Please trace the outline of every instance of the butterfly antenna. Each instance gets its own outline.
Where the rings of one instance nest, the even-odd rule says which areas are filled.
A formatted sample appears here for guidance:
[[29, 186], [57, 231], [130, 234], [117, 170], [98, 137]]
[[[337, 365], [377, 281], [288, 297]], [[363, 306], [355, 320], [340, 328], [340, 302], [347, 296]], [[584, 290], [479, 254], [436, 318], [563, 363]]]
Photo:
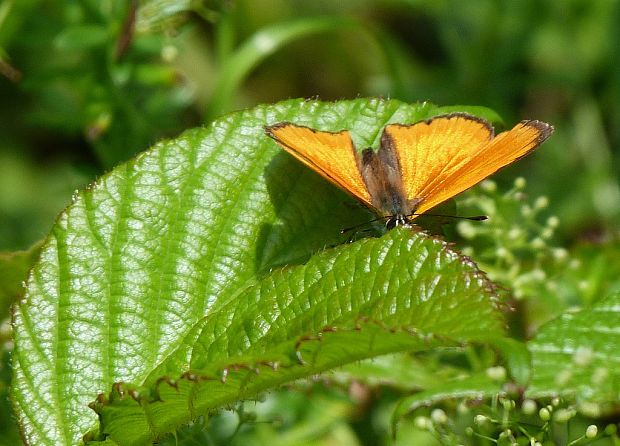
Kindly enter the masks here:
[[341, 229], [340, 233], [343, 234], [352, 231], [361, 227], [366, 226], [378, 221], [383, 220], [390, 218], [389, 216], [383, 216], [385, 217], [380, 217], [355, 225], [351, 227]]
[[[441, 214], [421, 213], [411, 213], [406, 216], [427, 216], [448, 218], [469, 220], [472, 221], [483, 221], [488, 219], [487, 215], [469, 216], [460, 216]], [[347, 228], [341, 229], [340, 233], [345, 234], [349, 232], [357, 229], [371, 224], [378, 221], [385, 220], [392, 218], [394, 216], [383, 216]]]
[[408, 216], [426, 216], [441, 217], [446, 218], [461, 219], [475, 221], [483, 221], [488, 219], [488, 216], [484, 215], [472, 216], [460, 216], [440, 214], [422, 213], [424, 214], [416, 213], [410, 213], [412, 214], [408, 214]]

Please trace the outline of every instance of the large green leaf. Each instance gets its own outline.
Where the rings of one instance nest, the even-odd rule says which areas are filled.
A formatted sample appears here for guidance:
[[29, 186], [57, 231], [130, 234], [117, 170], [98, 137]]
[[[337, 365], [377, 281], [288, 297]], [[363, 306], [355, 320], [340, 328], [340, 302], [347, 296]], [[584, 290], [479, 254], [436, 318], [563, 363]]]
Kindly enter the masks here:
[[569, 311], [542, 327], [534, 339], [528, 343], [532, 356], [532, 381], [528, 391], [528, 397], [537, 397], [561, 395], [576, 398], [581, 402], [602, 403], [617, 403], [620, 399], [620, 294], [614, 294], [599, 302], [591, 308], [578, 311]]
[[[203, 411], [284, 382], [360, 358], [391, 351], [497, 337], [502, 329], [491, 287], [471, 262], [465, 261], [439, 241], [401, 230], [378, 240], [362, 241], [329, 251], [323, 248], [342, 243], [340, 229], [368, 219], [369, 214], [344, 194], [278, 149], [264, 134], [265, 125], [287, 120], [327, 130], [350, 129], [359, 148], [376, 146], [382, 127], [389, 122], [412, 122], [433, 116], [435, 107], [372, 99], [329, 103], [294, 100], [228, 115], [203, 129], [191, 130], [175, 140], [164, 142], [110, 172], [75, 197], [74, 203], [59, 217], [28, 280], [28, 291], [14, 314], [15, 339], [13, 399], [24, 437], [31, 444], [76, 444], [80, 436], [97, 425], [97, 416], [86, 405], [119, 380], [139, 387], [140, 401], [150, 402], [143, 390], [177, 393], [162, 377], [175, 378], [191, 369], [196, 373], [181, 379], [173, 413], [153, 416], [158, 429], [144, 431], [131, 426], [140, 442], [172, 429], [198, 412], [186, 408], [189, 400]], [[225, 369], [234, 372], [216, 394], [205, 394], [192, 378], [220, 377]], [[245, 367], [278, 361], [283, 367], [241, 384]], [[119, 410], [120, 420], [137, 407], [132, 399], [115, 399], [122, 407], [102, 401], [98, 411]], [[431, 335], [426, 345], [412, 334]], [[305, 266], [274, 268], [303, 263], [320, 250]], [[160, 403], [169, 411], [170, 397]], [[323, 334], [324, 342], [312, 341]], [[112, 395], [125, 388], [117, 385]]]
[[469, 340], [489, 340], [503, 331], [486, 280], [474, 269], [464, 266], [463, 259], [446, 249], [445, 243], [405, 230], [395, 230], [380, 239], [367, 239], [351, 245], [325, 251], [312, 257], [306, 265], [277, 270], [259, 282], [241, 291], [234, 300], [212, 311], [206, 316], [195, 341], [189, 346], [187, 358], [191, 371], [183, 380], [173, 383], [157, 382], [155, 386], [129, 398], [132, 388], [114, 389], [109, 400], [101, 399], [95, 407], [102, 420], [102, 429], [121, 445], [132, 445], [150, 441], [173, 428], [181, 421], [187, 421], [216, 408], [301, 377], [307, 377], [344, 364], [389, 352], [452, 345]]

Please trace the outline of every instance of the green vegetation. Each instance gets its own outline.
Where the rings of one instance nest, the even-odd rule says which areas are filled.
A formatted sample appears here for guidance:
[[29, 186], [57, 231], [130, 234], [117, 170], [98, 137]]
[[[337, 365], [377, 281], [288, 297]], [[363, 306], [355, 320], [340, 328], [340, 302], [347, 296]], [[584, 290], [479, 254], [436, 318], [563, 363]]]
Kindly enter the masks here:
[[[0, 444], [119, 444], [360, 445], [617, 444], [620, 401], [620, 191], [618, 185], [620, 138], [620, 51], [615, 43], [620, 14], [618, 1], [523, 1], [363, 1], [347, 2], [136, 0], [76, 1], [2, 0], [0, 10]], [[489, 215], [487, 222], [458, 221], [443, 225], [430, 218], [419, 221], [432, 235], [400, 229], [385, 233], [380, 226], [351, 237], [339, 231], [374, 218], [367, 210], [280, 150], [263, 132], [264, 125], [290, 120], [329, 130], [349, 129], [360, 146], [377, 146], [379, 133], [387, 122], [415, 122], [451, 110], [464, 110], [510, 128], [518, 119], [540, 119], [554, 124], [556, 132], [537, 152], [447, 204], [460, 215]], [[282, 99], [319, 96], [317, 100]]]

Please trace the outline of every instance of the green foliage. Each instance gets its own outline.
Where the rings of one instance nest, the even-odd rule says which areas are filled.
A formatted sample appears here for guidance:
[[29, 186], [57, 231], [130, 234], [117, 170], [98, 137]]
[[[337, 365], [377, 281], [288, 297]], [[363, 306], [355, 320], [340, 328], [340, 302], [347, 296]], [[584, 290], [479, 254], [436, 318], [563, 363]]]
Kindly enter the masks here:
[[[99, 376], [80, 377], [75, 387], [88, 383], [109, 395], [111, 382], [124, 378], [148, 408], [158, 406], [155, 389], [170, 386], [160, 376], [176, 381], [191, 359], [169, 363], [181, 341], [187, 354], [198, 344], [182, 330], [198, 335], [201, 316], [230, 309], [243, 290], [255, 289], [287, 265], [285, 271], [301, 268], [346, 241], [337, 230], [373, 218], [348, 198], [265, 142], [263, 147], [257, 127], [278, 115], [249, 116], [248, 126], [257, 130], [252, 141], [224, 128], [247, 128], [221, 119], [217, 127], [191, 131], [104, 175], [90, 191], [77, 194], [88, 182], [164, 137], [216, 120], [222, 113], [292, 97], [348, 98], [369, 96], [390, 97], [406, 102], [475, 103], [493, 107], [499, 114], [485, 107], [422, 107], [410, 116], [394, 115], [394, 121], [463, 109], [499, 124], [532, 117], [553, 123], [557, 131], [541, 150], [458, 199], [459, 215], [488, 214], [487, 223], [444, 225], [445, 234], [491, 278], [514, 311], [508, 313], [509, 338], [427, 352], [397, 353], [351, 363], [320, 375], [323, 386], [297, 382], [246, 403], [239, 402], [175, 430], [167, 444], [475, 444], [536, 442], [615, 444], [618, 400], [611, 380], [597, 381], [616, 360], [612, 346], [597, 333], [596, 317], [617, 328], [613, 312], [600, 310], [620, 292], [618, 153], [620, 145], [619, 46], [615, 45], [620, 4], [603, 0], [498, 1], [472, 0], [463, 8], [453, 2], [376, 0], [292, 2], [284, 0], [148, 0], [140, 1], [104, 0], [0, 0], [0, 251], [26, 249], [48, 234], [55, 215], [75, 197], [76, 201], [56, 224], [38, 271], [71, 258], [83, 260], [57, 272], [58, 277], [78, 277], [82, 268], [98, 267], [91, 276], [32, 291], [29, 296], [47, 295], [47, 300], [32, 299], [34, 336], [46, 340], [37, 355], [52, 358], [53, 366], [28, 358], [40, 398], [33, 397], [30, 408], [41, 430], [79, 432], [93, 428], [96, 416], [84, 405], [95, 398], [87, 384], [68, 396], [53, 375], [68, 377], [83, 364], [78, 353], [85, 350]], [[0, 258], [0, 350], [0, 445], [19, 443], [8, 398], [12, 337], [7, 306], [22, 295], [21, 283], [36, 254], [20, 252]], [[357, 142], [371, 145], [391, 110], [367, 109], [355, 119], [341, 105], [333, 104], [322, 125], [361, 129]], [[302, 342], [283, 349], [296, 370], [305, 369], [296, 360], [297, 350], [319, 348], [308, 331]], [[483, 399], [456, 398], [456, 390], [487, 389], [500, 384], [499, 394], [488, 389]], [[100, 342], [84, 340], [84, 323], [98, 336], [107, 329], [112, 338]], [[240, 375], [256, 378], [243, 367], [231, 368], [226, 386], [231, 388]], [[173, 301], [162, 299], [159, 291], [178, 283]], [[196, 222], [190, 239], [169, 237]], [[60, 423], [65, 416], [89, 420], [81, 426]], [[437, 234], [443, 221], [418, 219]], [[197, 146], [212, 133], [219, 135], [215, 146]], [[106, 289], [94, 288], [117, 274], [125, 274]], [[49, 258], [54, 241], [67, 258]], [[240, 179], [234, 194], [222, 174]], [[486, 373], [504, 369], [504, 380], [493, 381]], [[202, 376], [222, 376], [226, 363], [215, 372], [204, 369]], [[327, 340], [336, 334], [326, 326], [318, 331]], [[431, 408], [406, 404], [410, 395]], [[537, 399], [522, 402], [515, 389]], [[84, 304], [103, 295], [98, 307]], [[73, 405], [75, 413], [53, 411]], [[390, 433], [391, 419], [398, 421], [398, 430]], [[179, 255], [187, 263], [165, 262]], [[180, 292], [195, 287], [198, 297]], [[129, 411], [136, 400], [123, 398]], [[191, 190], [205, 191], [201, 196], [186, 195]], [[593, 440], [591, 423], [600, 425]], [[192, 159], [190, 153], [214, 155]], [[188, 208], [209, 212], [185, 214]], [[570, 377], [565, 364], [576, 365]], [[563, 398], [544, 398], [557, 391]], [[211, 274], [209, 281], [191, 280]], [[454, 202], [445, 211], [456, 214]], [[112, 231], [111, 222], [125, 222]]]
[[[36, 245], [27, 251], [22, 251], [10, 253], [0, 253], [0, 277], [2, 277], [0, 284], [0, 307], [3, 313], [8, 313], [9, 306], [16, 300], [24, 294], [24, 283], [29, 270], [39, 256], [39, 246]], [[0, 343], [4, 341], [0, 336]]]
[[[414, 423], [418, 428], [432, 432], [446, 444], [465, 442], [464, 437], [474, 435], [499, 441], [510, 438], [512, 442], [529, 441], [533, 438], [539, 441], [550, 440], [560, 445], [586, 437], [578, 431], [558, 429], [558, 425], [566, 425], [579, 414], [595, 418], [600, 418], [616, 411], [620, 390], [619, 359], [618, 355], [619, 297], [616, 293], [601, 301], [592, 308], [579, 311], [570, 310], [542, 327], [535, 338], [527, 343], [532, 359], [531, 379], [525, 390], [525, 395], [519, 395], [516, 388], [505, 385], [505, 374], [490, 368], [485, 374], [449, 381], [401, 400], [394, 414], [394, 427], [398, 430], [403, 417], [412, 413], [416, 415]], [[459, 397], [472, 405], [484, 398], [492, 400], [491, 406], [478, 406], [468, 426], [458, 426], [458, 419], [448, 419], [442, 423], [424, 416], [420, 409], [426, 406], [434, 407], [439, 403], [447, 404]], [[538, 411], [535, 401], [551, 401]], [[572, 422], [576, 426], [584, 423], [583, 418]], [[527, 398], [518, 406], [515, 399]], [[608, 435], [618, 438], [612, 428]], [[463, 405], [458, 410], [463, 411]]]
[[[131, 389], [114, 388], [108, 399], [102, 398], [93, 406], [102, 421], [100, 430], [121, 445], [141, 444], [175, 428], [179, 423], [282, 384], [313, 375], [353, 361], [399, 350], [424, 350], [439, 346], [452, 346], [467, 340], [489, 341], [503, 333], [492, 294], [485, 288], [488, 284], [441, 243], [410, 235], [405, 231], [392, 231], [382, 239], [363, 241], [316, 255], [304, 266], [275, 271], [257, 284], [237, 293], [236, 300], [211, 312], [198, 324], [200, 333], [192, 337], [194, 344], [184, 357], [190, 357], [190, 372], [176, 382], [156, 381], [153, 390], [139, 391], [131, 397], [137, 401], [127, 402]], [[167, 362], [178, 363], [178, 358], [170, 357]], [[477, 317], [482, 317], [485, 323], [476, 323]]]
[[[9, 387], [11, 371], [10, 362], [10, 351], [4, 342], [0, 346], [0, 399], [5, 403], [0, 405], [0, 445], [16, 445], [20, 444], [20, 440], [13, 413], [9, 404]], [[11, 333], [5, 328], [9, 325], [3, 322], [0, 326], [0, 335], [4, 337]]]
[[340, 18], [328, 18], [305, 19], [278, 23], [273, 26], [263, 28], [249, 38], [232, 54], [225, 59], [225, 63], [221, 68], [214, 86], [214, 92], [205, 115], [207, 120], [211, 120], [231, 108], [234, 92], [238, 90], [241, 83], [255, 67], [267, 57], [279, 49], [297, 39], [317, 33], [328, 32], [333, 32], [343, 29], [360, 27], [356, 22]]
[[[9, 402], [9, 386], [11, 373], [10, 360], [10, 354], [12, 347], [12, 331], [10, 327], [9, 312], [10, 305], [22, 297], [25, 291], [24, 284], [29, 270], [35, 262], [39, 254], [39, 246], [37, 245], [28, 250], [10, 253], [0, 253], [0, 301], [0, 401]], [[0, 404], [0, 445], [19, 444], [19, 436], [14, 422], [12, 413], [8, 404]]]
[[551, 395], [574, 396], [582, 406], [598, 412], [593, 415], [600, 416], [605, 407], [613, 409], [618, 401], [620, 393], [620, 333], [618, 329], [620, 325], [620, 294], [614, 294], [598, 302], [590, 308], [579, 311], [568, 311], [557, 319], [550, 322], [541, 328], [534, 339], [527, 344], [532, 354], [533, 378], [527, 394], [534, 398]]
[[549, 200], [545, 195], [531, 199], [526, 192], [526, 180], [520, 177], [515, 180], [512, 188], [506, 191], [500, 191], [493, 180], [486, 180], [475, 193], [467, 193], [461, 201], [464, 213], [483, 214], [490, 218], [484, 225], [462, 220], [457, 224], [456, 232], [464, 241], [463, 253], [474, 258], [493, 280], [506, 288], [520, 305], [537, 305], [537, 311], [522, 313], [517, 316], [527, 320], [515, 321], [514, 327], [520, 336], [528, 335], [542, 323], [556, 316], [569, 305], [575, 304], [574, 296], [558, 292], [558, 288], [569, 281], [574, 281], [576, 277], [559, 279], [562, 275], [571, 276], [574, 263], [567, 249], [554, 245], [554, 236], [559, 224], [558, 216], [548, 215]]
[[[277, 0], [223, 1], [154, 0], [131, 2], [117, 0], [69, 2], [25, 0], [5, 0], [0, 8], [0, 74], [15, 80], [0, 82], [3, 106], [0, 110], [1, 151], [33, 156], [27, 163], [38, 179], [51, 173], [37, 168], [37, 161], [51, 162], [47, 154], [58, 154], [60, 174], [67, 174], [64, 187], [51, 188], [52, 197], [42, 200], [31, 212], [40, 213], [41, 207], [54, 206], [35, 221], [30, 214], [10, 209], [0, 200], [0, 212], [13, 222], [12, 231], [0, 232], [0, 247], [26, 248], [47, 232], [52, 213], [60, 211], [68, 194], [92, 178], [165, 137], [216, 118], [219, 113], [289, 97], [320, 97], [326, 99], [362, 96], [394, 97], [411, 103], [425, 98], [436, 103], [475, 103], [494, 107], [510, 124], [521, 117], [545, 119], [557, 126], [555, 136], [527, 171], [533, 193], [548, 194], [563, 224], [560, 230], [568, 236], [600, 220], [604, 227], [618, 221], [620, 211], [613, 156], [620, 141], [618, 105], [614, 39], [619, 7], [614, 2], [553, 0], [542, 5], [529, 1], [517, 6], [509, 1], [476, 0], [467, 8], [452, 8], [447, 2], [415, 1], [304, 2], [300, 4]], [[11, 194], [48, 188], [16, 181], [5, 184], [0, 186]], [[570, 180], [575, 186], [567, 190], [562, 186]], [[13, 169], [0, 170], [0, 179]], [[59, 180], [54, 175], [40, 182]]]
[[[132, 41], [134, 9], [137, 2], [108, 1], [102, 2], [89, 0], [57, 7], [41, 7], [27, 11], [24, 6], [16, 6], [18, 2], [5, 2], [7, 10], [6, 20], [22, 20], [18, 26], [34, 29], [34, 33], [25, 38], [13, 38], [7, 33], [4, 45], [10, 45], [9, 54], [16, 54], [11, 63], [28, 74], [22, 84], [23, 92], [20, 97], [13, 89], [6, 95], [6, 105], [28, 116], [27, 125], [35, 127], [40, 126], [75, 137], [83, 134], [103, 166], [108, 168], [149, 145], [153, 140], [173, 131], [178, 131], [182, 128], [178, 115], [189, 103], [176, 79], [175, 70], [164, 62], [156, 59], [167, 41], [164, 35], [143, 35]], [[39, 98], [34, 106], [23, 100], [24, 96]], [[13, 122], [5, 109], [4, 123]], [[32, 9], [37, 2], [30, 2]]]

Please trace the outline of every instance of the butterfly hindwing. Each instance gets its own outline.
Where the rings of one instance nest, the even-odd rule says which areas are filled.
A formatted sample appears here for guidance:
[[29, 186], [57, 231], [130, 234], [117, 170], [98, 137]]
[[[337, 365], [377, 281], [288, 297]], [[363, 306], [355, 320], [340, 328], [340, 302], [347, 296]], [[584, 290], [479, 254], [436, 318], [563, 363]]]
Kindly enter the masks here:
[[360, 159], [348, 131], [332, 132], [320, 131], [286, 122], [266, 127], [267, 134], [271, 137], [284, 149], [303, 163], [339, 187], [348, 192], [369, 207], [373, 208], [370, 197], [360, 172]]

